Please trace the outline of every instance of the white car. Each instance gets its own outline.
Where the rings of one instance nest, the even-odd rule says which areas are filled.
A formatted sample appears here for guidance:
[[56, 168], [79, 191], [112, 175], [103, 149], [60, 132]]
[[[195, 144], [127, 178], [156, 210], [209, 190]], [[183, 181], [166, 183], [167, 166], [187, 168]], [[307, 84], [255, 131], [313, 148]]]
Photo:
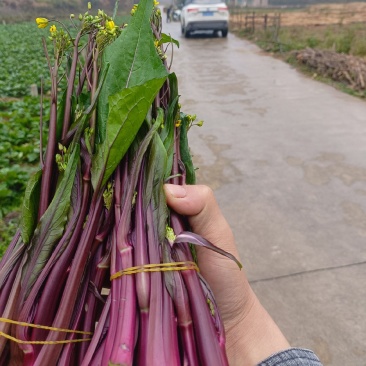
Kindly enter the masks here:
[[187, 38], [195, 31], [202, 31], [211, 30], [215, 32], [221, 31], [223, 37], [227, 36], [228, 32], [229, 12], [226, 4], [219, 0], [186, 0], [181, 12], [181, 17], [180, 15], [182, 33]]
[[173, 11], [173, 13], [172, 17], [173, 21], [178, 21], [180, 20], [181, 10], [179, 9], [177, 9]]

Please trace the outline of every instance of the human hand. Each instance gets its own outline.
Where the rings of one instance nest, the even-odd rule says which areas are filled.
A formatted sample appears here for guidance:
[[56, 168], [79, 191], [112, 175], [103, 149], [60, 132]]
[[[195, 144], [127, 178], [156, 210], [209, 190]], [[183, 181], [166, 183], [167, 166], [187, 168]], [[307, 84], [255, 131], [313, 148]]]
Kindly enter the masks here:
[[[217, 253], [202, 247], [197, 247], [197, 255], [200, 272], [209, 284], [213, 292], [222, 317], [226, 333], [226, 348], [230, 366], [250, 366], [255, 365], [272, 354], [290, 347], [288, 343], [272, 319], [261, 305], [251, 288], [244, 272], [240, 270], [235, 262]], [[190, 185], [183, 186], [167, 184], [164, 187], [168, 205], [177, 213], [187, 216], [193, 231], [222, 249], [230, 253], [240, 260], [233, 234], [217, 203], [212, 191], [208, 186]]]

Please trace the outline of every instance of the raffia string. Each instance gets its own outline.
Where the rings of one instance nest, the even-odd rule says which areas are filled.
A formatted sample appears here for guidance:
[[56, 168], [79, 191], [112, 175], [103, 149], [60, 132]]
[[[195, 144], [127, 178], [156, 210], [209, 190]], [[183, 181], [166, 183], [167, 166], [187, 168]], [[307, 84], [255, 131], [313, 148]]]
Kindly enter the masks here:
[[[148, 272], [156, 272], [175, 271], [194, 270], [198, 272], [200, 271], [196, 263], [191, 261], [186, 261], [184, 262], [178, 262], [154, 264], [149, 264], [138, 266], [128, 268], [115, 273], [110, 278], [111, 281], [120, 277], [126, 275]], [[13, 324], [21, 326], [37, 328], [53, 331], [91, 335], [94, 333], [88, 332], [45, 326], [16, 321], [0, 317], [0, 322]], [[92, 338], [67, 340], [53, 341], [27, 341], [21, 340], [0, 331], [0, 335], [14, 342], [22, 344], [63, 344], [90, 341]]]
[[175, 271], [194, 270], [198, 272], [200, 271], [196, 263], [191, 261], [186, 261], [184, 262], [175, 262], [167, 263], [153, 264], [149, 264], [138, 266], [128, 268], [115, 273], [110, 277], [111, 281], [125, 275], [129, 275], [138, 273], [149, 272], [156, 272]]
[[[94, 334], [91, 332], [89, 332], [74, 330], [45, 326], [22, 322], [17, 321], [0, 317], [0, 322], [13, 324], [26, 327], [30, 327], [60, 332], [73, 333], [89, 335]], [[80, 342], [89, 341], [92, 339], [91, 338], [79, 339], [68, 340], [52, 341], [26, 341], [18, 339], [5, 333], [0, 331], [0, 335], [10, 340], [20, 344], [63, 344]]]

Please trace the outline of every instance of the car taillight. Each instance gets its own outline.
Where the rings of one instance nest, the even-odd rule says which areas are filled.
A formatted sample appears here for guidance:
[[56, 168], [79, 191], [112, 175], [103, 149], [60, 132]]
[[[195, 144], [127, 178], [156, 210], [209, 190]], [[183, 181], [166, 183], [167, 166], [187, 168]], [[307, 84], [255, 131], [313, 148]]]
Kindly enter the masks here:
[[198, 12], [198, 8], [193, 7], [195, 8], [189, 8], [188, 6], [187, 11], [188, 13], [197, 12]]
[[219, 7], [218, 10], [220, 12], [224, 12], [228, 11], [228, 9], [225, 5], [225, 7]]

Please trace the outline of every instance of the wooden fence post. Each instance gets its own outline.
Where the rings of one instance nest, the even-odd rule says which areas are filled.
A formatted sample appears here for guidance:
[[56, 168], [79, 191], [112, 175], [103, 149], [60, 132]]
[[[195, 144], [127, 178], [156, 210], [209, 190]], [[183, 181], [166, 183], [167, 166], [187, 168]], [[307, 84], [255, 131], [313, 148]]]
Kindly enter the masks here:
[[30, 87], [30, 95], [33, 97], [38, 97], [38, 89], [37, 84], [31, 84]]
[[255, 31], [255, 12], [253, 12], [252, 17], [252, 33], [256, 32]]
[[267, 28], [267, 24], [268, 16], [266, 13], [264, 16], [264, 30], [268, 29]]

